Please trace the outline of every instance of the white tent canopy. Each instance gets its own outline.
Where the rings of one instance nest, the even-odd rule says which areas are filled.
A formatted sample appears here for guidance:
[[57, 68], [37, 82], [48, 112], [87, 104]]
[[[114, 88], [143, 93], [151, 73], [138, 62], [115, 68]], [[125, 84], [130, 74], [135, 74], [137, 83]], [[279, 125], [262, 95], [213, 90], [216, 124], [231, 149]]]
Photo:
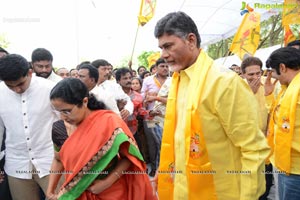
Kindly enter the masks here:
[[[272, 52], [281, 47], [281, 45], [277, 45], [270, 47], [266, 48], [258, 49], [254, 55], [254, 56], [259, 58], [262, 60], [263, 64], [263, 68], [265, 69], [266, 67], [265, 65], [266, 61]], [[220, 58], [216, 60], [215, 61], [219, 64], [224, 66], [228, 68], [233, 64], [241, 65], [241, 61], [239, 57], [235, 55], [231, 56], [229, 56]]]
[[[28, 0], [24, 1], [16, 0], [4, 1], [6, 0], [0, 0], [1, 5], [0, 20], [0, 35], [4, 34], [9, 42], [8, 52], [18, 53], [24, 56], [30, 60], [30, 56], [33, 49], [40, 47], [48, 48], [53, 54], [55, 66], [73, 67], [81, 61], [102, 58], [106, 59], [113, 64], [127, 56], [131, 56], [137, 27], [137, 18], [141, 0], [66, 0], [62, 1], [56, 0]], [[153, 34], [155, 25], [158, 20], [169, 12], [178, 11], [184, 11], [193, 18], [196, 23], [202, 39], [202, 48], [212, 43], [234, 35], [243, 18], [240, 14], [242, 4], [242, 0], [174, 0], [170, 1], [164, 0], [157, 0], [156, 12], [153, 19], [144, 26], [139, 29], [135, 50], [134, 58], [143, 51], [158, 51], [157, 42]], [[255, 8], [255, 3], [266, 4], [271, 4], [282, 3], [284, 0], [250, 0], [245, 1], [258, 12], [262, 13], [262, 19], [267, 18], [278, 11], [273, 10]]]
[[[159, 18], [166, 14], [166, 10], [173, 11], [179, 10], [185, 12], [192, 17], [197, 25], [200, 34], [202, 39], [202, 46], [205, 46], [209, 44], [214, 43], [223, 39], [233, 36], [236, 32], [243, 18], [240, 13], [241, 11], [243, 1], [239, 0], [211, 0], [207, 1], [199, 0], [174, 0], [166, 7], [161, 8], [160, 5], [162, 0], [157, 0], [157, 11], [153, 21], [155, 21]], [[254, 11], [261, 14], [261, 21], [263, 21], [275, 14], [278, 14], [281, 8], [273, 8], [269, 9], [268, 7], [278, 7], [277, 5], [283, 3], [283, 0], [249, 0], [243, 2], [249, 4], [250, 7], [254, 8]]]

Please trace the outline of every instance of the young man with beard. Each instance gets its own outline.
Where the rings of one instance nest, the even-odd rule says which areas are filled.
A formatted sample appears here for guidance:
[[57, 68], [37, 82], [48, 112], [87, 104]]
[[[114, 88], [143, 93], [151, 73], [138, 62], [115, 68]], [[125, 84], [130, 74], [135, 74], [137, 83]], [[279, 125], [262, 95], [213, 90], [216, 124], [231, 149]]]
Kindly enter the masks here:
[[33, 69], [34, 73], [35, 71], [36, 76], [44, 78], [52, 81], [56, 83], [63, 79], [54, 72], [52, 63], [53, 61], [53, 57], [51, 53], [47, 49], [43, 48], [37, 48], [32, 52], [31, 61]]
[[[51, 138], [51, 131], [53, 122], [57, 121], [59, 117], [50, 104], [49, 96], [52, 88], [55, 84], [48, 80], [39, 77], [33, 76], [26, 59], [19, 55], [12, 54], [0, 59], [0, 77], [1, 81], [0, 86], [0, 143], [2, 142], [4, 129], [6, 130], [5, 149], [5, 162], [4, 169], [8, 176], [8, 181], [12, 196], [14, 200], [40, 200], [40, 194], [39, 185], [46, 193], [49, 177], [49, 172], [53, 157], [53, 146]], [[2, 153], [0, 159], [4, 156]]]
[[300, 199], [300, 50], [292, 47], [285, 47], [276, 50], [270, 55], [266, 62], [266, 66], [272, 70], [271, 73], [272, 77], [278, 79], [282, 87], [281, 91], [274, 102], [273, 102], [269, 125], [268, 136], [269, 143], [273, 150], [273, 154], [270, 160], [275, 168], [278, 170], [278, 183], [279, 199], [282, 200], [286, 199], [291, 200], [296, 200]]

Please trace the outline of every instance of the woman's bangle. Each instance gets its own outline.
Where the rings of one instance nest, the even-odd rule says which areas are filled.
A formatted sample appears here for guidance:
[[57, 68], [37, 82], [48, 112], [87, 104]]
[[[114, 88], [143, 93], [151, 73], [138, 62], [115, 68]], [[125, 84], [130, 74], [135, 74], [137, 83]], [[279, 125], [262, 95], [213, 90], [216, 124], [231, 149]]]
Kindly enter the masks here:
[[116, 170], [114, 173], [114, 175], [118, 177], [119, 180], [121, 176], [120, 175]]

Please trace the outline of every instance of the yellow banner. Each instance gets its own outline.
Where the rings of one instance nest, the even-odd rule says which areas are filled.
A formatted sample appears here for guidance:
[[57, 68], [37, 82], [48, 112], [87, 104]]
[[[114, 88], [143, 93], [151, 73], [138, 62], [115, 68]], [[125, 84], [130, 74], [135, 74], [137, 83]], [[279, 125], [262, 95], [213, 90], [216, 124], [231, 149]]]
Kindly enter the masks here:
[[246, 13], [240, 26], [236, 34], [235, 35], [230, 48], [230, 51], [235, 54], [236, 54], [242, 61], [245, 55], [249, 55], [253, 56], [258, 46], [260, 38], [260, 14], [256, 12], [249, 12], [251, 13]]
[[156, 62], [160, 57], [160, 52], [157, 52], [153, 53], [147, 57], [148, 65], [150, 68], [153, 64], [157, 63]]
[[156, 0], [141, 0], [140, 10], [138, 18], [138, 23], [140, 26], [144, 26], [147, 22], [151, 20], [151, 19], [154, 15], [156, 4]]
[[295, 24], [300, 24], [300, 1], [298, 0], [285, 0], [282, 14], [282, 26], [284, 26], [284, 27], [288, 25]]
[[284, 46], [285, 46], [289, 43], [296, 40], [296, 38], [291, 29], [290, 26], [289, 27], [288, 25], [284, 27]]

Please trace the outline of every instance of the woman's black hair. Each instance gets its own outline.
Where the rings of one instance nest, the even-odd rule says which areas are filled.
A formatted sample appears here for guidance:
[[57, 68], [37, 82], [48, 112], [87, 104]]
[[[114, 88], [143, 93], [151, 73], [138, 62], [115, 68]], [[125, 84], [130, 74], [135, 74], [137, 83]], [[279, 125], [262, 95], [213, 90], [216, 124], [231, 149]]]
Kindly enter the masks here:
[[55, 85], [55, 86], [51, 91], [50, 96], [50, 100], [59, 99], [63, 100], [65, 103], [77, 105], [81, 107], [83, 103], [83, 99], [88, 96], [88, 102], [87, 107], [91, 110], [101, 110], [106, 109], [106, 107], [104, 103], [100, 101], [97, 100], [93, 94], [89, 94], [89, 92], [87, 88], [83, 82], [78, 79], [74, 78], [68, 78], [62, 80]]

